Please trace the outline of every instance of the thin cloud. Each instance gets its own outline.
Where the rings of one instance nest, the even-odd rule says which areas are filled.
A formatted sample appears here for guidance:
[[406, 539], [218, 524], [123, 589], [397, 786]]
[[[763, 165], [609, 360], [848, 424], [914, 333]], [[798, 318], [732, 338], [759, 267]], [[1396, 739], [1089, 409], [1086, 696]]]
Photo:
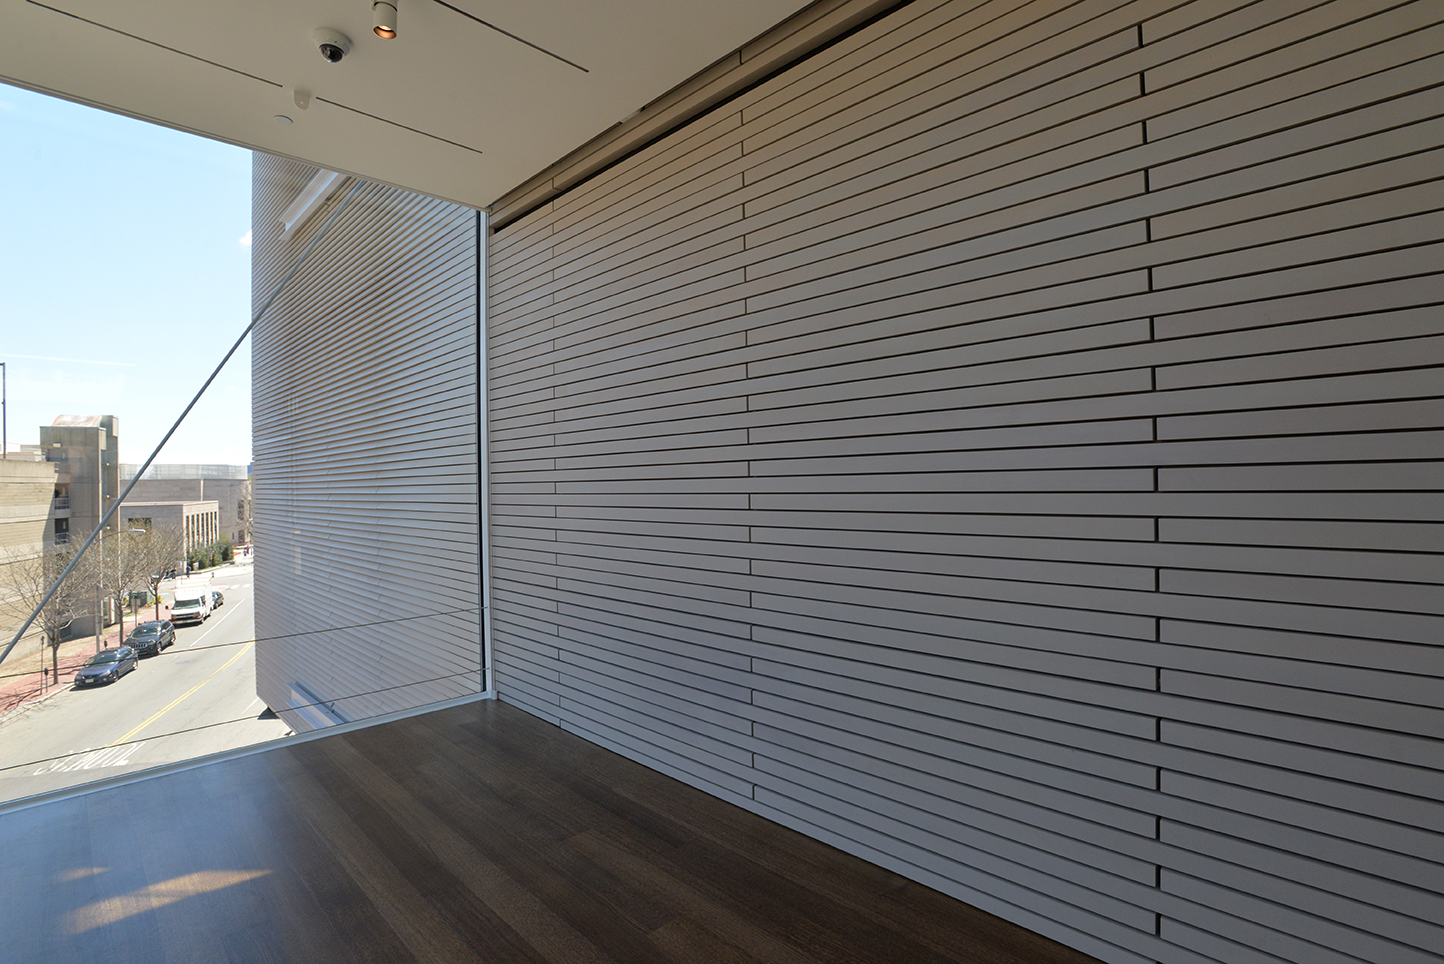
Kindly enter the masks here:
[[238, 244], [249, 247], [252, 243], [252, 230], [248, 229], [246, 233], [238, 239]]
[[91, 359], [84, 359], [50, 356], [41, 356], [22, 354], [4, 353], [5, 357], [19, 359], [67, 363], [122, 367], [138, 367], [137, 363], [131, 363], [107, 360]]

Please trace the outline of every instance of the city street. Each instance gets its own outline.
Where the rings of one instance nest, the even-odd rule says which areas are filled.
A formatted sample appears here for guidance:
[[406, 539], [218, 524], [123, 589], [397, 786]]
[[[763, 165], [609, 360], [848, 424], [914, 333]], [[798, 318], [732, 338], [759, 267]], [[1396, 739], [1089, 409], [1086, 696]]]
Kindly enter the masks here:
[[176, 643], [158, 656], [141, 659], [137, 669], [116, 682], [96, 689], [77, 690], [72, 685], [0, 718], [0, 802], [281, 737], [290, 732], [286, 724], [270, 715], [255, 695], [254, 661], [253, 570], [249, 564], [214, 569], [211, 585], [224, 593], [226, 603], [201, 625], [178, 627]]

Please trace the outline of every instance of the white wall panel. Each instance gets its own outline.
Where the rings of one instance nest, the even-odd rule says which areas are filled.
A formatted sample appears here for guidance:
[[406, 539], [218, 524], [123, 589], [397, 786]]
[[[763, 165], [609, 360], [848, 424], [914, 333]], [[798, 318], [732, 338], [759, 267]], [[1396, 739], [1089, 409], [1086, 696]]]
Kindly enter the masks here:
[[[253, 373], [255, 463], [257, 687], [266, 704], [283, 713], [296, 685], [347, 721], [480, 692], [482, 681], [478, 476], [478, 215], [472, 210], [379, 186], [364, 185], [254, 332]], [[291, 239], [284, 239], [277, 216], [309, 180], [315, 169], [258, 153], [254, 162], [254, 280], [256, 300], [264, 299], [348, 194], [350, 181]]]
[[966, 0], [918, 2], [871, 22], [569, 188], [544, 178], [513, 193], [490, 240], [490, 451], [498, 695], [629, 756], [1111, 962], [1426, 962], [1444, 955], [1444, 345], [1443, 7], [1428, 0]]

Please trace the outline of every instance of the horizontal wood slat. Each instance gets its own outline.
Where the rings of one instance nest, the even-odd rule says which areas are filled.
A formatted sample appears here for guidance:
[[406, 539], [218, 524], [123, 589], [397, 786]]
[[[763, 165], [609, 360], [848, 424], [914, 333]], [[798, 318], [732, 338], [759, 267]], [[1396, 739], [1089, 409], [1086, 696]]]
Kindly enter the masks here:
[[1439, 106], [1444, 12], [1430, 1], [919, 0], [862, 27], [582, 182], [491, 236], [490, 460], [500, 696], [669, 774], [1113, 962], [1427, 962], [1444, 952], [1444, 502], [1444, 129]]

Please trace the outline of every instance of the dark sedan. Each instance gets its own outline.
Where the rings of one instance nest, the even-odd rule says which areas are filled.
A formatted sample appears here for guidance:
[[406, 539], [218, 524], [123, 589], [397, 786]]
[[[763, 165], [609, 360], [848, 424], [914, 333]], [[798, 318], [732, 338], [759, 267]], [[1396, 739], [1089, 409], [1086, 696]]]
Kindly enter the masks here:
[[103, 650], [96, 654], [75, 674], [74, 681], [77, 687], [97, 685], [113, 682], [137, 667], [138, 658], [135, 650], [128, 645]]
[[175, 644], [175, 632], [172, 624], [168, 619], [158, 621], [149, 621], [139, 624], [127, 639], [127, 645], [135, 649], [139, 656], [158, 655], [166, 647]]

